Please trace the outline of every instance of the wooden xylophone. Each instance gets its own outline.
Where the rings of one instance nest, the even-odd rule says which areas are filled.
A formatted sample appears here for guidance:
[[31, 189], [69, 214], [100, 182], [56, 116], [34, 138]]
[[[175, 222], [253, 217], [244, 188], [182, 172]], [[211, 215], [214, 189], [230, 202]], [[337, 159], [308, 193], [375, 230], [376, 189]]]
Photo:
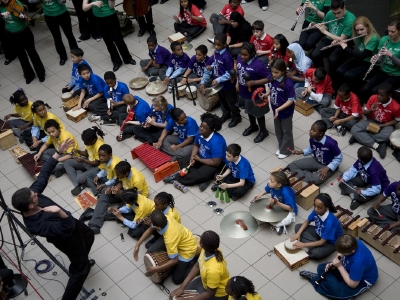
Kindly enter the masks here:
[[297, 173], [290, 173], [289, 167], [283, 168], [278, 167], [270, 171], [272, 172], [277, 171], [281, 171], [285, 172], [290, 181], [291, 185], [295, 192], [297, 204], [306, 210], [307, 210], [313, 206], [315, 197], [319, 194], [319, 187], [314, 184], [314, 182], [309, 182], [304, 181], [304, 176], [300, 177], [296, 177]]
[[358, 228], [364, 225], [366, 221], [366, 219], [361, 220], [359, 215], [353, 216], [353, 212], [343, 208], [339, 205], [337, 205], [336, 208], [337, 212], [335, 214], [342, 226], [344, 235], [345, 234], [349, 234], [355, 237], [359, 237], [359, 232]]
[[12, 129], [12, 127], [4, 121], [5, 120], [0, 119], [0, 132], [2, 132], [9, 129]]
[[154, 178], [156, 182], [160, 181], [166, 177], [178, 171], [179, 170], [178, 161], [170, 162], [171, 157], [157, 149], [151, 146], [147, 142], [131, 150], [132, 159], [138, 158], [153, 172]]
[[366, 218], [362, 220], [366, 220], [362, 226], [359, 226], [359, 238], [363, 240], [400, 266], [400, 235], [400, 230], [394, 230], [392, 233], [389, 229], [389, 225], [382, 228], [375, 224], [375, 222], [371, 222]]
[[29, 152], [27, 152], [19, 146], [16, 147], [10, 150], [11, 154], [14, 158], [19, 165], [20, 163], [19, 158], [24, 155], [28, 153]]
[[64, 103], [62, 106], [65, 112], [67, 112], [73, 108], [74, 107], [78, 105], [80, 97], [78, 96], [77, 96], [73, 98]]
[[18, 159], [21, 164], [28, 172], [28, 173], [36, 179], [37, 179], [38, 176], [40, 172], [40, 168], [44, 165], [44, 161], [40, 160], [40, 159], [36, 162], [35, 163], [34, 156], [34, 155], [30, 153], [28, 153], [24, 155], [19, 157]]
[[75, 201], [78, 205], [83, 211], [90, 207], [94, 206], [98, 201], [96, 197], [89, 191], [87, 192], [85, 191], [74, 198]]
[[15, 145], [17, 143], [12, 130], [11, 131], [12, 127], [3, 120], [0, 119], [0, 148], [4, 151]]

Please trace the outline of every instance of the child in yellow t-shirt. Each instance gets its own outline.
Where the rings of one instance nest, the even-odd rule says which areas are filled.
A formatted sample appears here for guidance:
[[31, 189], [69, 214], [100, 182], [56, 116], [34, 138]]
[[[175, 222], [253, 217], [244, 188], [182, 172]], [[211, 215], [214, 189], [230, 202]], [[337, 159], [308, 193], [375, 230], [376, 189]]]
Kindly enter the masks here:
[[133, 167], [126, 161], [120, 161], [115, 167], [115, 173], [117, 177], [120, 182], [116, 188], [121, 189], [127, 190], [128, 189], [137, 188], [138, 192], [142, 195], [147, 197], [149, 192], [148, 185], [144, 176], [140, 171]]
[[229, 296], [228, 300], [231, 300], [242, 299], [253, 300], [262, 300], [262, 299], [259, 294], [255, 292], [255, 288], [252, 282], [246, 278], [241, 276], [236, 276], [229, 279], [229, 280], [225, 288], [226, 292]]
[[[31, 129], [31, 125], [33, 124], [33, 114], [31, 110], [31, 105], [32, 107], [33, 102], [29, 101], [23, 89], [19, 88], [17, 91], [12, 94], [9, 100], [13, 106], [15, 104], [14, 112], [13, 114], [9, 114], [4, 117], [4, 121], [11, 126], [13, 131], [14, 135], [20, 138], [19, 140], [22, 144], [24, 141], [22, 134], [25, 130], [29, 133]], [[9, 120], [11, 116], [18, 119]]]
[[[36, 162], [40, 157], [41, 160], [46, 161], [50, 159], [54, 154], [57, 151], [58, 145], [68, 140], [74, 140], [73, 144], [64, 152], [60, 154], [60, 158], [58, 159], [58, 163], [53, 172], [57, 178], [64, 174], [64, 167], [63, 162], [73, 157], [72, 149], [79, 147], [77, 142], [73, 134], [61, 128], [60, 124], [55, 120], [51, 119], [46, 121], [44, 128], [49, 135], [49, 137], [34, 157]], [[53, 149], [48, 147], [53, 146]]]

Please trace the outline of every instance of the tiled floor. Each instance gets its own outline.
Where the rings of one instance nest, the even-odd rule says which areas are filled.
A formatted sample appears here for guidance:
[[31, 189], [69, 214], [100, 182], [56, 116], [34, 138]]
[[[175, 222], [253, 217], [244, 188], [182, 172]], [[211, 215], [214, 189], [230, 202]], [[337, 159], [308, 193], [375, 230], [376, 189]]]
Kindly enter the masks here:
[[[279, 236], [270, 232], [268, 224], [262, 224], [252, 236], [244, 239], [233, 239], [222, 234], [219, 225], [222, 217], [213, 215], [212, 210], [204, 204], [214, 198], [210, 190], [200, 193], [197, 187], [191, 187], [189, 193], [183, 194], [170, 185], [155, 183], [151, 172], [138, 160], [132, 160], [129, 150], [140, 144], [135, 139], [129, 139], [117, 144], [115, 137], [119, 132], [117, 127], [103, 127], [108, 132], [104, 140], [112, 146], [116, 155], [126, 159], [145, 174], [151, 189], [150, 199], [162, 190], [173, 194], [184, 225], [199, 235], [205, 230], [214, 230], [221, 235], [221, 247], [228, 263], [230, 274], [246, 276], [254, 282], [256, 289], [264, 299], [321, 299], [308, 282], [298, 276], [298, 270], [290, 271], [276, 255], [265, 255], [275, 245], [287, 239], [286, 235]], [[115, 223], [106, 223], [95, 240], [91, 255], [98, 263], [92, 269], [85, 284], [87, 290], [95, 289], [95, 294], [102, 299], [167, 299], [166, 294], [144, 276], [143, 260], [135, 262], [131, 253], [136, 242], [126, 234], [127, 229]], [[1, 97], [0, 116], [13, 112], [8, 98], [19, 87], [24, 88], [31, 100], [43, 100], [52, 106], [52, 112], [61, 117], [68, 130], [77, 136], [81, 146], [80, 133], [91, 125], [86, 118], [77, 125], [68, 120], [61, 107], [60, 91], [69, 79], [71, 62], [61, 67], [56, 56], [52, 38], [45, 24], [38, 24], [33, 29], [37, 48], [46, 68], [46, 81], [42, 84], [35, 80], [29, 85], [25, 84], [18, 60], [7, 66], [3, 66], [4, 58], [0, 58], [0, 93]], [[235, 211], [248, 211], [250, 198], [263, 190], [269, 176], [269, 171], [275, 167], [283, 166], [300, 157], [291, 156], [282, 161], [276, 158], [277, 141], [273, 133], [261, 144], [253, 144], [254, 135], [245, 138], [241, 134], [248, 125], [248, 121], [245, 117], [243, 122], [229, 130], [225, 124], [222, 132], [228, 143], [235, 142], [242, 146], [244, 156], [250, 160], [256, 174], [256, 187], [242, 200], [228, 204], [219, 204], [226, 214]], [[243, 5], [246, 19], [251, 23], [258, 19], [264, 20], [267, 32], [272, 36], [282, 32], [290, 41], [296, 40], [300, 24], [294, 33], [289, 30], [294, 22], [298, 0], [270, 0], [269, 10], [263, 13], [254, 2]], [[400, 292], [400, 267], [373, 249], [380, 273], [379, 281], [358, 299], [397, 299]], [[20, 165], [16, 164], [9, 151], [2, 151], [0, 161], [0, 188], [9, 206], [11, 195], [19, 188], [28, 186], [34, 181]], [[44, 299], [60, 299], [63, 293], [61, 282], [65, 285], [68, 277], [56, 266], [56, 277], [50, 273], [44, 274], [45, 280], [35, 275], [33, 262], [23, 262], [23, 268], [34, 286]], [[169, 47], [167, 37], [174, 32], [172, 15], [177, 13], [177, 0], [170, 0], [167, 4], [153, 6], [157, 36], [160, 44]], [[62, 178], [52, 179], [44, 193], [79, 218], [81, 213], [70, 192], [72, 186], [65, 174]], [[104, 43], [90, 40], [79, 44], [85, 50], [85, 58], [99, 76], [113, 67]], [[301, 149], [308, 145], [308, 132], [312, 123], [320, 117], [316, 112], [305, 118], [296, 112], [294, 118], [295, 147]], [[138, 39], [137, 32], [124, 39], [137, 61], [147, 57], [146, 36]], [[349, 146], [347, 142], [349, 137], [336, 137], [345, 156], [339, 171], [347, 170], [356, 158], [357, 144]], [[141, 74], [139, 66], [122, 66], [117, 73], [118, 79], [127, 82]], [[389, 152], [384, 160], [379, 159], [386, 168], [391, 181], [398, 179], [398, 163]], [[176, 104], [197, 121], [203, 112], [199, 105], [195, 106], [190, 101], [180, 100]], [[35, 245], [28, 243], [24, 259], [47, 260], [46, 255]], [[348, 208], [350, 199], [341, 196], [336, 183], [329, 191], [336, 203]], [[205, 14], [208, 18], [212, 12], [218, 12], [227, 0], [209, 0]], [[205, 38], [213, 36], [210, 25], [204, 34], [192, 42], [196, 46], [203, 43], [210, 46]], [[8, 226], [3, 218], [1, 225], [5, 241], [11, 240]], [[21, 295], [16, 299], [39, 299], [38, 295], [28, 286], [28, 297]], [[310, 214], [300, 207], [296, 223], [301, 223]], [[267, 114], [267, 129], [274, 133], [272, 116]], [[354, 212], [365, 218], [367, 205], [363, 205]], [[312, 261], [299, 269], [316, 269], [317, 263]], [[57, 255], [58, 250], [50, 244], [43, 242], [50, 252]], [[144, 90], [132, 92], [150, 101]], [[176, 288], [169, 278], [164, 284], [170, 290]], [[4, 248], [10, 250], [9, 255], [15, 260], [11, 246], [6, 244]], [[75, 17], [73, 20], [75, 36], [79, 36]], [[120, 232], [125, 234], [125, 243], [120, 240]], [[141, 258], [145, 252], [144, 246], [139, 253]], [[320, 189], [326, 192], [330, 183]], [[164, 94], [168, 99], [172, 102], [171, 94]], [[293, 226], [289, 226], [289, 234], [293, 234]], [[65, 256], [61, 254], [65, 264], [69, 265]], [[23, 240], [28, 241], [27, 235], [22, 233]], [[194, 55], [194, 49], [188, 53]]]

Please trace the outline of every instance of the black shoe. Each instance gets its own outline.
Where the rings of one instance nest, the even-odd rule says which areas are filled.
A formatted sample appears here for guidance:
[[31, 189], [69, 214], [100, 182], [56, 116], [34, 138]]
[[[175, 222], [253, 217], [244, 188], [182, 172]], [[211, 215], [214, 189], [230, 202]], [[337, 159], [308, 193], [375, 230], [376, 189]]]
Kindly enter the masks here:
[[310, 271], [304, 270], [305, 271], [300, 271], [299, 275], [302, 277], [307, 279], [311, 281], [312, 279], [313, 278], [319, 275], [316, 273], [314, 273]]
[[154, 29], [153, 29], [149, 30], [150, 37], [151, 36], [156, 36], [156, 33]]
[[84, 188], [82, 185], [80, 185], [76, 186], [73, 190], [72, 188], [71, 193], [73, 196], [76, 196], [80, 194]]
[[113, 72], [114, 72], [118, 71], [121, 66], [122, 65], [118, 63], [114, 63], [113, 68]]
[[6, 59], [4, 63], [4, 65], [9, 65], [15, 58], [11, 59]]
[[321, 105], [318, 105], [314, 106], [315, 112], [316, 110], [319, 114], [321, 112], [319, 111], [323, 108], [322, 107]]
[[174, 173], [164, 178], [163, 181], [165, 183], [173, 183], [174, 180], [175, 182], [176, 175], [179, 173], [177, 172], [175, 173]]
[[232, 118], [231, 115], [232, 114], [224, 114], [224, 116], [223, 114], [221, 118], [222, 122], [223, 123], [227, 121], [227, 120]]
[[61, 67], [62, 66], [65, 65], [66, 61], [67, 60], [61, 59], [59, 63]]
[[242, 122], [242, 119], [240, 118], [236, 118], [232, 119], [228, 125], [229, 128], [232, 128], [236, 126], [241, 122]]
[[230, 200], [236, 201], [240, 199], [240, 197], [235, 195], [229, 198], [232, 199]]
[[95, 226], [89, 226], [89, 228], [93, 231], [95, 235], [100, 234], [100, 228]]
[[361, 204], [360, 202], [354, 199], [354, 201], [353, 199], [350, 205], [350, 209], [353, 210], [357, 209]]
[[157, 76], [150, 76], [149, 78], [149, 82], [153, 82], [157, 80]]
[[254, 138], [254, 143], [259, 143], [263, 141], [263, 140], [269, 136], [269, 132], [267, 131], [264, 132], [263, 130], [261, 133], [261, 130], [255, 139]]
[[346, 128], [344, 127], [342, 127], [340, 132], [341, 134], [341, 136], [345, 136], [347, 132]]
[[64, 173], [64, 171], [62, 170], [58, 170], [54, 172], [55, 177], [57, 178], [61, 177]]
[[218, 184], [214, 184], [211, 188], [212, 191], [217, 191], [217, 190], [219, 186]]
[[193, 37], [191, 36], [186, 36], [186, 42], [189, 43], [193, 40]]
[[154, 237], [146, 243], [145, 246], [146, 249], [150, 248], [157, 240], [158, 239]]
[[136, 61], [133, 59], [129, 60], [129, 61], [124, 64], [127, 64], [136, 65]]
[[96, 262], [95, 261], [94, 259], [89, 259], [89, 266], [92, 267], [94, 266]]
[[167, 0], [161, 0], [160, 3], [161, 4], [163, 4], [169, 1]]
[[205, 191], [208, 187], [210, 185], [211, 181], [207, 181], [205, 182], [200, 184], [199, 187], [199, 188], [201, 192]]
[[84, 41], [90, 39], [90, 35], [88, 35], [82, 34], [78, 39], [77, 41], [79, 42]]
[[118, 219], [111, 211], [107, 211], [107, 212], [104, 218], [104, 221], [117, 221]]
[[140, 29], [137, 36], [140, 37], [144, 36], [144, 35], [146, 31], [147, 30]]
[[244, 136], [248, 136], [252, 134], [254, 132], [258, 131], [259, 129], [259, 127], [257, 126], [255, 127], [251, 126], [247, 128], [246, 128], [244, 132], [241, 134]]
[[34, 80], [35, 76], [34, 77], [27, 79], [26, 80], [26, 84], [29, 84]]
[[39, 80], [41, 83], [45, 81], [45, 77], [39, 77]]
[[377, 146], [376, 150], [379, 154], [380, 156], [380, 158], [384, 159], [386, 156], [386, 152], [387, 146], [385, 142], [381, 142], [383, 143], [380, 143], [378, 147]]
[[94, 211], [94, 209], [93, 209], [89, 207], [90, 208], [88, 208], [83, 212], [79, 218], [79, 222], [80, 221], [84, 222], [90, 220], [92, 218]]
[[348, 142], [349, 144], [353, 144], [353, 143], [357, 142], [356, 138], [353, 136], [352, 135]]

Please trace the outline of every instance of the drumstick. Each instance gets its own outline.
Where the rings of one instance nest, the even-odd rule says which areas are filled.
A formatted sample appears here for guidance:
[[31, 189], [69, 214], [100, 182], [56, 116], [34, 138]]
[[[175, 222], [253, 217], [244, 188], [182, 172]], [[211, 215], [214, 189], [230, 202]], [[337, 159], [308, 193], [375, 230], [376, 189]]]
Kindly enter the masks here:
[[[226, 166], [225, 164], [223, 168], [219, 174], [220, 175], [223, 173], [226, 167]], [[215, 180], [214, 184], [219, 184], [217, 182], [219, 181], [217, 180]]]
[[[340, 181], [346, 185], [354, 191], [356, 191], [356, 189], [355, 188], [350, 186], [350, 185], [343, 181], [342, 182], [342, 178], [340, 176], [336, 178], [338, 179], [336, 180]], [[358, 194], [365, 199], [366, 199], [365, 196], [362, 195], [362, 194]]]
[[375, 209], [376, 213], [378, 214], [379, 218], [383, 218], [383, 216], [379, 211], [378, 209]]

